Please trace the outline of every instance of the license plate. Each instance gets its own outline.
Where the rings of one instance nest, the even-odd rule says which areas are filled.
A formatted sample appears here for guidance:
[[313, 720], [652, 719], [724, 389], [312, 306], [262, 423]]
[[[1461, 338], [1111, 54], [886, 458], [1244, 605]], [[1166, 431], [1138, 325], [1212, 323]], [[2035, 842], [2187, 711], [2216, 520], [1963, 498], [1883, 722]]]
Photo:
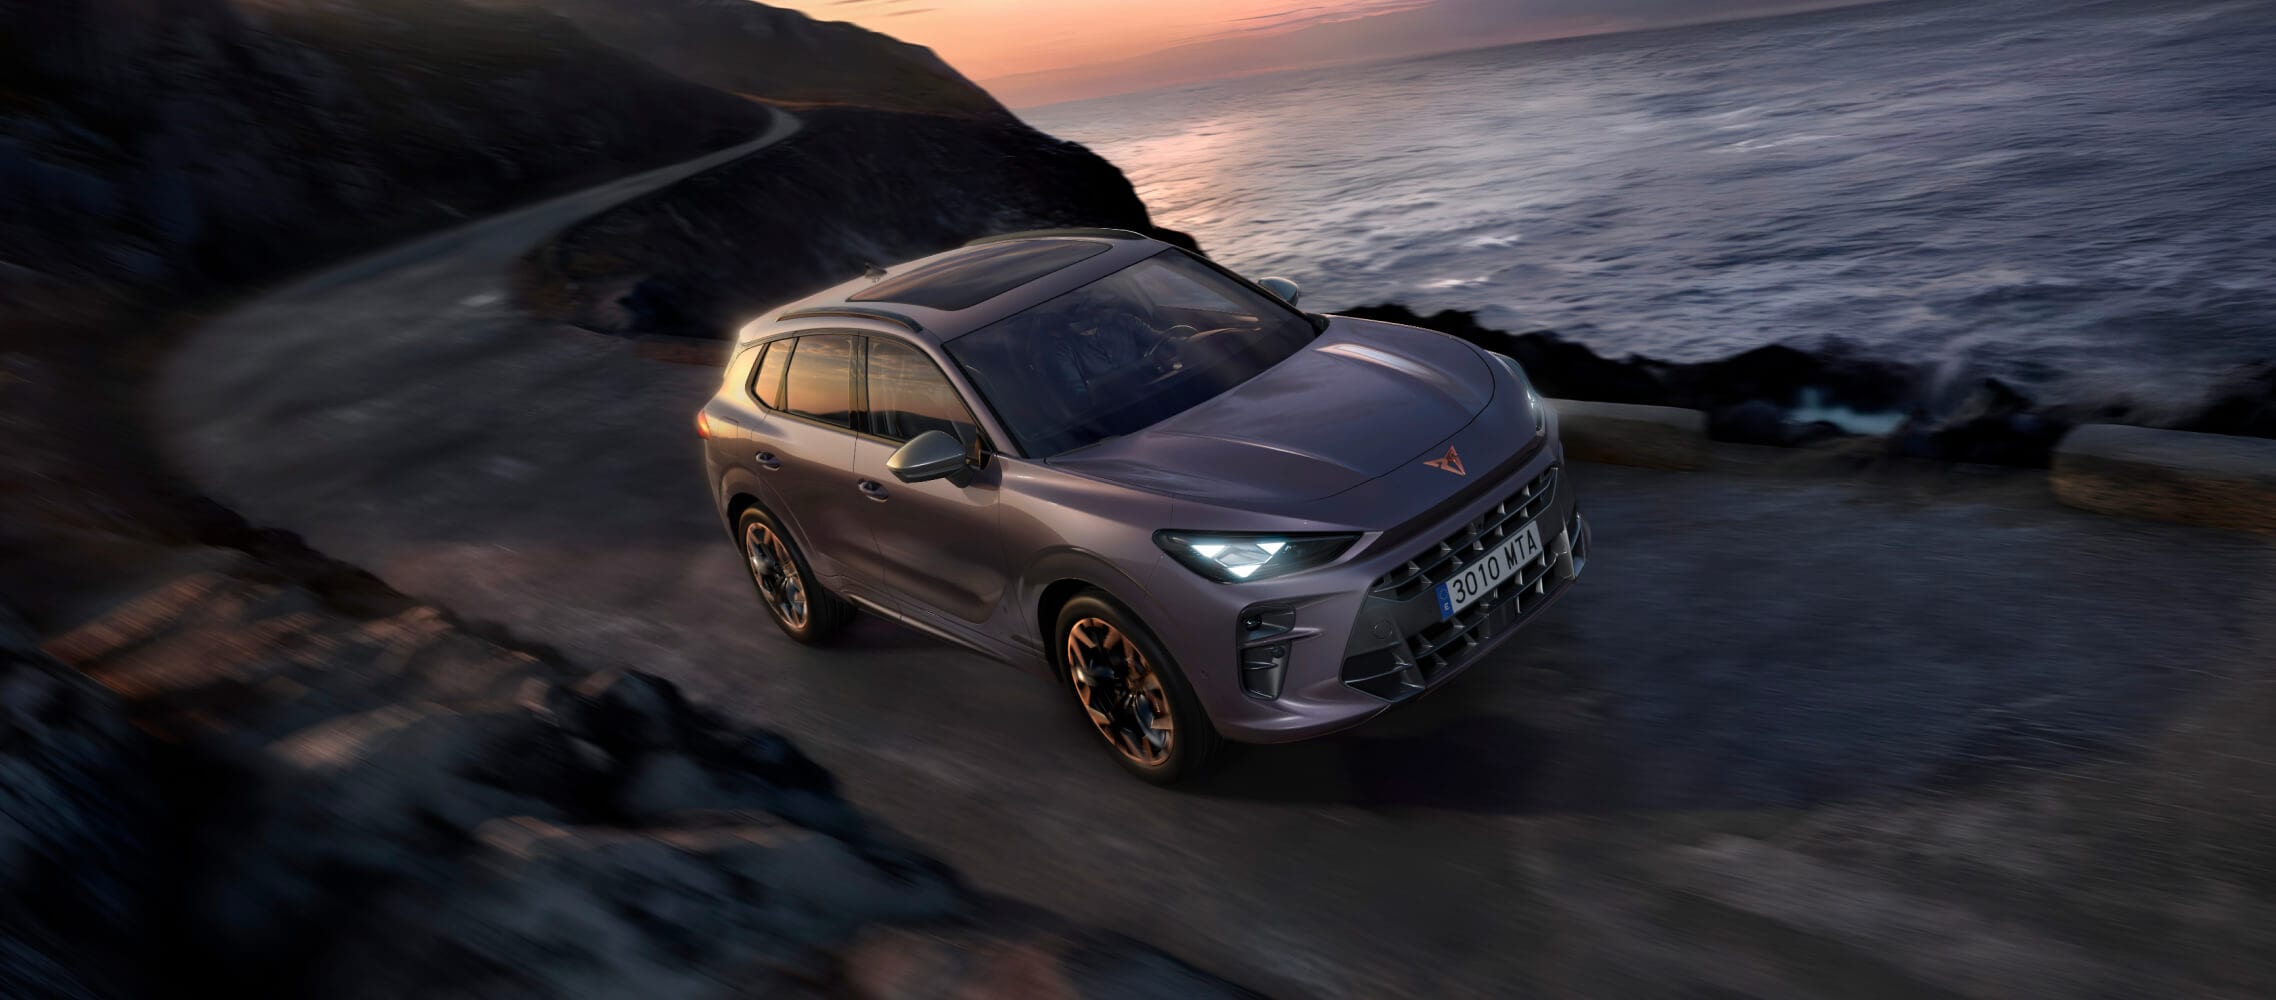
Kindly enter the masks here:
[[1516, 533], [1508, 537], [1484, 555], [1468, 563], [1458, 574], [1437, 586], [1436, 595], [1442, 620], [1449, 618], [1476, 601], [1506, 580], [1516, 578], [1524, 566], [1541, 556], [1543, 549], [1537, 522], [1528, 522]]

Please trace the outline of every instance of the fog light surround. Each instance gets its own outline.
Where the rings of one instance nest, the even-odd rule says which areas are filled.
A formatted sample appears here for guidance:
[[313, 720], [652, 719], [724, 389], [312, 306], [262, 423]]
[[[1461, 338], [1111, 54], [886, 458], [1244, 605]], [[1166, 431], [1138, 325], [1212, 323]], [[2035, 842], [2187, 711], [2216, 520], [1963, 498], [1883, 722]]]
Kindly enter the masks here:
[[1271, 700], [1279, 696], [1284, 684], [1294, 639], [1301, 637], [1296, 628], [1296, 608], [1284, 605], [1256, 605], [1244, 610], [1239, 617], [1236, 628], [1236, 647], [1239, 653], [1241, 686], [1252, 699]]

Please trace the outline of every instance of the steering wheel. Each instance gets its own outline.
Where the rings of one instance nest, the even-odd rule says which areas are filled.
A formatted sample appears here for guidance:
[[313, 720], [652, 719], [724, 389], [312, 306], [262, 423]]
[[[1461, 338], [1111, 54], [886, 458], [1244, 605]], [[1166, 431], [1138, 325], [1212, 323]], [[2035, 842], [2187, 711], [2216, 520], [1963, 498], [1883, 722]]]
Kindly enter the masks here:
[[1204, 346], [1211, 340], [1222, 335], [1237, 335], [1243, 332], [1240, 327], [1219, 327], [1196, 331], [1191, 326], [1179, 327], [1192, 332], [1177, 340], [1175, 351], [1170, 360], [1173, 368], [1182, 367], [1195, 357], [1196, 348]]
[[1152, 360], [1167, 347], [1168, 351], [1162, 366], [1167, 370], [1175, 370], [1181, 367], [1184, 347], [1195, 338], [1202, 335], [1193, 326], [1185, 324], [1176, 324], [1163, 331], [1144, 355], [1145, 360]]

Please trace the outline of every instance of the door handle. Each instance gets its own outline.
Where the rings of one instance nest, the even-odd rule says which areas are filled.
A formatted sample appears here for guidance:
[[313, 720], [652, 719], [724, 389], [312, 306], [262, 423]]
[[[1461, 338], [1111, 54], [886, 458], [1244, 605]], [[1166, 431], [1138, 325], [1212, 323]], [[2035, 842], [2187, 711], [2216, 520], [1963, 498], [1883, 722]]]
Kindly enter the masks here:
[[882, 502], [889, 499], [888, 491], [882, 484], [874, 480], [864, 479], [859, 482], [857, 487], [862, 494], [872, 500]]
[[768, 470], [778, 470], [782, 464], [778, 456], [771, 452], [761, 451], [756, 454], [755, 458], [759, 465]]

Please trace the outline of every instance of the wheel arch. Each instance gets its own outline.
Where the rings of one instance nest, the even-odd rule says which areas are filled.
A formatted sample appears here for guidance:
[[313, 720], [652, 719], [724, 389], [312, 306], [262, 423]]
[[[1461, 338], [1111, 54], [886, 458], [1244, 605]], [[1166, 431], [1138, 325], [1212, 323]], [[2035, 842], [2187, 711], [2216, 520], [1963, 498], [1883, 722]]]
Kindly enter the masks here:
[[1043, 648], [1045, 666], [1055, 674], [1059, 665], [1053, 632], [1059, 612], [1075, 595], [1094, 589], [1135, 617], [1143, 626], [1159, 635], [1165, 613], [1142, 584], [1109, 560], [1085, 550], [1063, 549], [1044, 554], [1027, 575], [1027, 610], [1034, 615], [1030, 630]]

